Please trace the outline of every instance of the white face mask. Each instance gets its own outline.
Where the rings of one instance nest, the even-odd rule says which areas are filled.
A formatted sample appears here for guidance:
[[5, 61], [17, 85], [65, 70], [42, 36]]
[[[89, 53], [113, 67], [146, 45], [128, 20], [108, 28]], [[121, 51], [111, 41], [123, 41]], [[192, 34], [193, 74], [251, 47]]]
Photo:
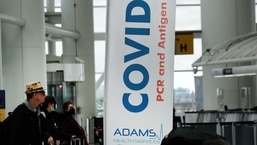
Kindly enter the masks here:
[[51, 107], [51, 112], [56, 110], [55, 109], [54, 107]]
[[56, 111], [55, 105], [53, 104], [51, 104], [51, 105], [50, 111], [53, 112], [51, 111]]

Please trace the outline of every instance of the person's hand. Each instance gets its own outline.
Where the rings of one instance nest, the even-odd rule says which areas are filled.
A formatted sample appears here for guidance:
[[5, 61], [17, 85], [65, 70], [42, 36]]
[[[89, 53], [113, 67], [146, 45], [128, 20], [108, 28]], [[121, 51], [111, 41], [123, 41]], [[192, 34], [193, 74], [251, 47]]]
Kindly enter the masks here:
[[54, 145], [54, 140], [52, 136], [51, 135], [48, 139], [48, 144], [50, 145]]

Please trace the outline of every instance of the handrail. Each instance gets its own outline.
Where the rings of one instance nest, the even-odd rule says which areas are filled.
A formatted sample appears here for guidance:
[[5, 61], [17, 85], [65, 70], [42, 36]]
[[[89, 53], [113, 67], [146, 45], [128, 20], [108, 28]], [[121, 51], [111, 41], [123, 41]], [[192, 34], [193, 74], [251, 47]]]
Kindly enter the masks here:
[[59, 36], [64, 37], [68, 37], [76, 39], [79, 39], [80, 38], [80, 34], [78, 32], [62, 29], [64, 28], [57, 27], [51, 24], [47, 23], [45, 23], [45, 30], [47, 34]]
[[[45, 32], [48, 34], [61, 37], [69, 37], [74, 39], [78, 39], [80, 38], [80, 34], [77, 32], [68, 30], [58, 27], [55, 26], [48, 23], [45, 23]], [[17, 25], [22, 26], [24, 26], [26, 24], [26, 20], [22, 18], [16, 17], [15, 17], [8, 15], [0, 13], [0, 19], [3, 23], [4, 22]]]
[[2, 22], [4, 22], [18, 25], [23, 26], [27, 23], [26, 22], [25, 19], [20, 18], [7, 15], [0, 13], [0, 18]]

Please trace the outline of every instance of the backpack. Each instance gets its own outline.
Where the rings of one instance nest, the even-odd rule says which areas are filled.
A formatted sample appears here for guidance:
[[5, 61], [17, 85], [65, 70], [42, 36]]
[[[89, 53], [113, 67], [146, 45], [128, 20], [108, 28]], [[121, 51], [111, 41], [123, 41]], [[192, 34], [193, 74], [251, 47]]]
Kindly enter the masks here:
[[11, 115], [11, 113], [7, 113], [9, 114], [7, 118], [3, 121], [0, 123], [0, 139], [1, 143], [4, 143], [2, 144], [7, 145], [7, 143], [9, 136], [9, 132], [11, 124], [12, 113]]
[[[12, 121], [12, 112], [9, 112], [7, 118], [5, 118], [5, 120], [0, 123], [0, 144], [7, 145], [8, 145], [9, 135], [10, 133], [9, 132], [11, 127]], [[18, 108], [22, 108], [22, 109], [26, 108], [25, 104], [23, 103], [21, 104], [20, 105], [16, 107], [16, 109]]]

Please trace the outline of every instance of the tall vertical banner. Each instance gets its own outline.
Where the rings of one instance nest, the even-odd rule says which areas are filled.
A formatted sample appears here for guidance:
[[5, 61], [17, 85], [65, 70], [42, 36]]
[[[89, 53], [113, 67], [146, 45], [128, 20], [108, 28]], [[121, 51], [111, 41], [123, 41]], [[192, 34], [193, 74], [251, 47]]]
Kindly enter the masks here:
[[106, 55], [105, 86], [105, 105], [104, 128], [104, 145], [160, 145], [161, 141], [166, 134], [171, 131], [172, 127], [173, 105], [173, 77], [175, 29], [175, 11], [176, 5], [175, 0], [108, 0], [107, 33]]

